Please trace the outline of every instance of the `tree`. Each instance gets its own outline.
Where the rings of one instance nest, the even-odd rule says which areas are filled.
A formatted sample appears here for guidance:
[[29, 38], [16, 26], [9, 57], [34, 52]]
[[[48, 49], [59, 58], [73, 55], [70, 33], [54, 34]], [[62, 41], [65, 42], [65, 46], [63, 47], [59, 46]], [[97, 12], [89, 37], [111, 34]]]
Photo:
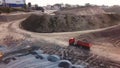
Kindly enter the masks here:
[[31, 7], [32, 5], [30, 1], [28, 4], [28, 7]]
[[65, 4], [66, 7], [71, 7], [71, 5], [69, 4]]
[[58, 3], [57, 3], [53, 5], [56, 6], [57, 6], [61, 9], [63, 4], [61, 3], [62, 4]]
[[38, 6], [39, 8], [38, 4], [35, 4], [35, 9], [38, 10]]
[[85, 6], [88, 7], [93, 6], [89, 3], [86, 3]]

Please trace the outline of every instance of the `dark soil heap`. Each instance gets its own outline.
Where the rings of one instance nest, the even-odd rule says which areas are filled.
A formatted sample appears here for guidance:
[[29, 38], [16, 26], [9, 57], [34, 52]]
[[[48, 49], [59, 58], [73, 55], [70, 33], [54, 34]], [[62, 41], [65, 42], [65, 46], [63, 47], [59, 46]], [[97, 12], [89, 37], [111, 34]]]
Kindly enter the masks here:
[[54, 16], [46, 15], [32, 15], [22, 22], [21, 27], [22, 25], [22, 28], [30, 31], [43, 33], [58, 32], [66, 32], [75, 31], [88, 30], [93, 29], [102, 28], [118, 24], [118, 22], [120, 19], [120, 15], [114, 14], [102, 14], [98, 15], [100, 14], [94, 15], [79, 15], [79, 16], [71, 14], [66, 14], [62, 15], [62, 14], [60, 15], [52, 15]]

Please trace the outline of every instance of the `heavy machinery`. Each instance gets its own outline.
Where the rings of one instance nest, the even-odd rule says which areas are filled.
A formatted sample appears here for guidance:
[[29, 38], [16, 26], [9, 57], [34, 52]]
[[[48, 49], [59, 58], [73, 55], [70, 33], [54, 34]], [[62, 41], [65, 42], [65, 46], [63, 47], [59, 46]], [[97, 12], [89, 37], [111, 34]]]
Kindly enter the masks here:
[[69, 41], [69, 45], [71, 46], [75, 46], [80, 47], [84, 49], [90, 50], [90, 49], [92, 45], [92, 44], [86, 41], [82, 41], [78, 40], [76, 42], [75, 38], [70, 38]]

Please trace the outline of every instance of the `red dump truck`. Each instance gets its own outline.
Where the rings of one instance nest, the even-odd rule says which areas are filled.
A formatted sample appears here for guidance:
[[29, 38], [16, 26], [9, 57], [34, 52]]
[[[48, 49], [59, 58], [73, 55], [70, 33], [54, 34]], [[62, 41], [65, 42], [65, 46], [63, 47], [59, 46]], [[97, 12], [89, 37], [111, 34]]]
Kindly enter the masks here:
[[69, 45], [72, 46], [78, 46], [83, 48], [86, 49], [90, 50], [90, 49], [92, 45], [91, 43], [83, 41], [77, 40], [76, 42], [75, 38], [71, 38], [70, 40], [69, 38]]

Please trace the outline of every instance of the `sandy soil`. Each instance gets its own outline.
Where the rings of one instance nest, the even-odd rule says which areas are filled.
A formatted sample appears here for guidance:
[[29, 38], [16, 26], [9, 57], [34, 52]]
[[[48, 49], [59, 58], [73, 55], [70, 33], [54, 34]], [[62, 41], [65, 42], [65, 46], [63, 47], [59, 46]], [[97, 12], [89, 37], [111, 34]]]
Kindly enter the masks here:
[[[31, 32], [24, 30], [20, 29], [19, 26], [20, 22], [24, 20], [23, 18], [22, 20], [20, 20], [9, 22], [3, 22], [0, 26], [0, 40], [1, 38], [0, 42], [4, 41], [3, 39], [7, 36], [13, 36], [15, 40], [16, 39], [26, 39], [34, 41], [34, 40], [38, 40], [44, 43], [51, 43], [60, 45], [64, 47], [64, 46], [68, 46], [68, 39], [72, 37], [76, 37], [76, 38], [80, 36], [81, 35], [83, 35], [89, 33], [102, 31], [107, 29], [114, 28], [118, 26], [120, 25], [118, 25], [106, 28], [93, 30], [81, 31], [71, 32], [55, 33], [37, 33]], [[120, 52], [119, 47], [107, 46], [103, 46], [106, 45], [110, 45], [112, 44], [105, 43], [104, 42], [102, 46], [100, 45], [93, 45], [91, 49], [91, 53], [107, 58], [113, 61], [120, 62], [120, 57], [119, 59], [120, 55]]]
[[[14, 21], [9, 23], [5, 23], [0, 25], [1, 26], [0, 29], [1, 33], [0, 35], [4, 35], [4, 36], [10, 34], [14, 36], [16, 37], [14, 38], [25, 38], [33, 40], [36, 39], [40, 41], [51, 43], [58, 44], [62, 46], [68, 46], [68, 39], [72, 37], [79, 37], [77, 36], [92, 32], [97, 32], [108, 29], [117, 27], [119, 25], [115, 26], [114, 26], [107, 28], [92, 30], [83, 31], [71, 32], [55, 33], [37, 33], [31, 32], [24, 30], [20, 29], [19, 27], [20, 21], [23, 21], [21, 20], [17, 20], [19, 21]], [[110, 47], [97, 45], [93, 45], [93, 47], [91, 49], [91, 53], [93, 53], [100, 56], [111, 59], [111, 60], [115, 61], [120, 62], [120, 57], [119, 59], [120, 55], [120, 51], [119, 48], [113, 47], [112, 46]], [[106, 43], [105, 43], [103, 44], [110, 45]], [[4, 37], [2, 36], [1, 36], [0, 38]]]

